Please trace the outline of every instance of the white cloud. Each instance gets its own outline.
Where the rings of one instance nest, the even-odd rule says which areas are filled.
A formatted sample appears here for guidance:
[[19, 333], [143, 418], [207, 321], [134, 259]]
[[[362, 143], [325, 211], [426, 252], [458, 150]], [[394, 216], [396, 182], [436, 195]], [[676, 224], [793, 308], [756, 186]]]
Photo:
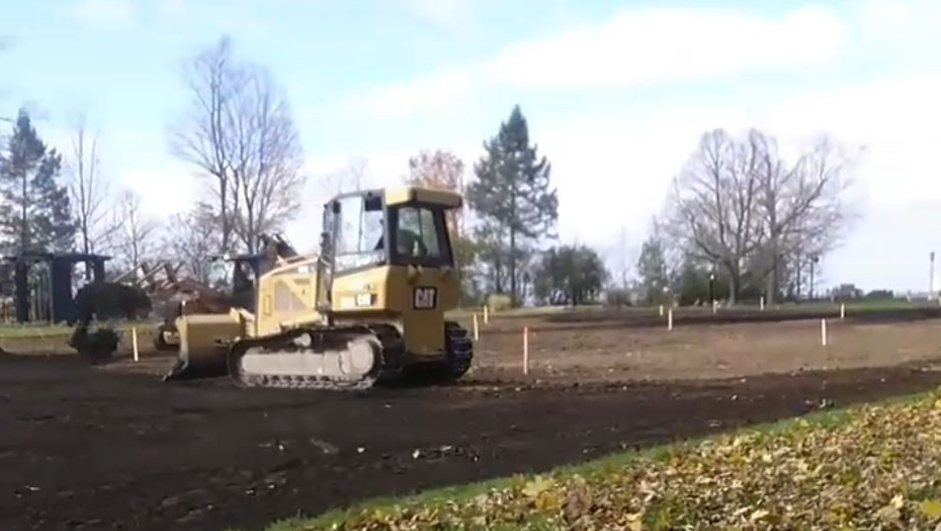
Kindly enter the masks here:
[[941, 199], [941, 180], [926, 177], [936, 163], [935, 150], [941, 143], [941, 131], [935, 125], [941, 122], [941, 106], [937, 102], [937, 95], [941, 93], [941, 72], [877, 79], [867, 83], [815, 90], [786, 98], [764, 112], [767, 128], [795, 141], [805, 141], [819, 133], [829, 133], [843, 142], [866, 147], [867, 153], [858, 171], [874, 201], [885, 204], [895, 204], [930, 198]]
[[202, 181], [195, 177], [192, 167], [177, 161], [168, 160], [165, 164], [154, 167], [132, 167], [120, 172], [111, 192], [117, 193], [124, 188], [131, 189], [142, 198], [142, 210], [149, 215], [159, 219], [166, 219], [173, 214], [188, 211], [195, 203]]
[[540, 90], [618, 88], [683, 80], [700, 80], [756, 72], [770, 72], [804, 68], [825, 63], [836, 55], [846, 40], [846, 31], [834, 13], [826, 7], [798, 8], [775, 19], [726, 10], [660, 8], [641, 10], [623, 10], [607, 22], [571, 30], [560, 35], [528, 41], [508, 46], [494, 56], [477, 64], [457, 65], [420, 75], [409, 80], [392, 83], [354, 96], [347, 105], [377, 116], [408, 115], [423, 112], [433, 112], [466, 103], [475, 91], [492, 87], [514, 87]]
[[438, 112], [446, 110], [456, 102], [468, 98], [471, 94], [473, 86], [472, 74], [466, 70], [457, 68], [440, 70], [403, 82], [390, 85], [355, 95], [348, 100], [345, 106], [350, 110], [362, 112], [378, 117], [405, 116], [421, 112]]
[[130, 0], [79, 0], [70, 6], [70, 13], [80, 22], [92, 25], [116, 29], [126, 28], [135, 24], [135, 6]]
[[936, 38], [941, 26], [941, 4], [924, 0], [891, 1], [887, 0], [873, 0], [862, 3], [859, 13], [859, 29], [861, 38], [879, 42], [900, 43], [911, 43], [930, 38]]
[[549, 88], [623, 87], [678, 80], [705, 79], [759, 71], [776, 71], [819, 64], [833, 57], [844, 40], [844, 29], [833, 12], [825, 8], [800, 8], [777, 18], [767, 18], [739, 12], [698, 9], [659, 9], [623, 11], [606, 24], [574, 30], [558, 36], [529, 42], [507, 48], [485, 67], [485, 71], [497, 82], [544, 89]]
[[654, 106], [630, 107], [611, 112], [582, 113], [576, 117], [532, 122], [531, 136], [539, 141], [540, 150], [552, 162], [553, 178], [560, 197], [559, 230], [563, 241], [577, 240], [600, 247], [608, 247], [617, 240], [623, 228], [629, 240], [636, 243], [644, 238], [652, 217], [660, 213], [671, 179], [694, 149], [702, 132], [715, 127], [725, 127], [735, 132], [750, 125], [748, 111], [742, 106], [709, 106], [697, 101], [672, 101]]
[[416, 16], [428, 22], [438, 29], [451, 34], [463, 32], [471, 19], [472, 11], [469, 0], [407, 0], [406, 7]]

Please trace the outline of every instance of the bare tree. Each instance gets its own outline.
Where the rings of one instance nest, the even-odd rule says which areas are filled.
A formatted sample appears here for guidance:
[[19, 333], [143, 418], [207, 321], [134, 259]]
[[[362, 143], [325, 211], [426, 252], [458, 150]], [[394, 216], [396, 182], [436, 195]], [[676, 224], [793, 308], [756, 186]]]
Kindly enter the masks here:
[[842, 236], [847, 222], [851, 217], [843, 198], [853, 182], [847, 172], [849, 159], [828, 140], [821, 141], [811, 150], [800, 155], [795, 164], [789, 164], [780, 157], [774, 139], [762, 137], [765, 155], [760, 167], [760, 180], [761, 190], [759, 208], [765, 238], [758, 261], [759, 276], [766, 279], [765, 298], [772, 303], [784, 282], [787, 262], [794, 263], [793, 271], [799, 270], [801, 257], [819, 257], [833, 249]]
[[189, 113], [184, 121], [173, 129], [170, 134], [172, 151], [180, 158], [193, 164], [212, 179], [221, 234], [220, 246], [224, 250], [228, 250], [233, 237], [234, 225], [230, 209], [231, 194], [233, 186], [231, 172], [232, 164], [231, 143], [227, 133], [231, 116], [231, 108], [242, 83], [242, 74], [233, 63], [231, 42], [228, 37], [223, 37], [216, 46], [198, 55], [184, 74], [191, 101]]
[[[463, 193], [464, 189], [464, 164], [462, 160], [451, 152], [439, 150], [433, 152], [423, 151], [409, 159], [409, 173], [405, 180], [407, 184], [432, 188], [436, 188]], [[464, 235], [464, 211], [455, 209], [448, 212], [448, 222], [457, 235]]]
[[670, 203], [672, 210], [670, 230], [698, 259], [709, 262], [726, 273], [729, 280], [729, 298], [733, 303], [742, 288], [743, 274], [748, 272], [754, 282], [764, 282], [765, 295], [770, 303], [785, 283], [784, 276], [790, 272], [799, 272], [801, 259], [821, 256], [832, 249], [840, 239], [848, 217], [844, 196], [851, 182], [847, 175], [846, 157], [829, 142], [822, 142], [790, 163], [779, 154], [776, 140], [760, 131], [752, 130], [741, 138], [735, 138], [718, 129], [703, 136], [699, 149], [676, 180]]
[[366, 170], [368, 166], [368, 160], [362, 157], [352, 157], [344, 167], [321, 176], [319, 180], [319, 186], [322, 192], [328, 199], [345, 193], [362, 191], [367, 184]]
[[115, 225], [119, 228], [113, 233], [113, 246], [123, 264], [127, 269], [137, 271], [145, 260], [152, 257], [157, 249], [156, 232], [159, 226], [157, 222], [142, 212], [140, 196], [130, 190], [125, 190], [120, 196], [114, 214]]
[[219, 243], [222, 251], [232, 251], [238, 239], [250, 251], [257, 251], [259, 234], [277, 229], [296, 214], [304, 179], [300, 172], [303, 158], [298, 135], [285, 97], [263, 68], [233, 59], [230, 39], [224, 37], [216, 46], [196, 57], [185, 78], [193, 101], [187, 119], [171, 131], [171, 144], [177, 156], [195, 165], [210, 179], [212, 203], [220, 234]]
[[296, 215], [301, 205], [301, 193], [305, 179], [301, 173], [303, 157], [297, 132], [286, 101], [275, 88], [268, 75], [260, 71], [254, 74], [240, 94], [240, 115], [236, 121], [238, 125], [235, 141], [238, 164], [232, 170], [237, 189], [235, 195], [241, 198], [241, 208], [235, 204], [239, 235], [249, 252], [257, 252], [260, 247], [260, 237], [263, 233], [277, 230]]
[[69, 194], [74, 217], [77, 227], [81, 249], [85, 253], [101, 252], [101, 246], [117, 227], [108, 217], [108, 182], [101, 176], [97, 134], [88, 130], [85, 119], [81, 117], [75, 122], [71, 142], [71, 155], [68, 165], [70, 171]]
[[184, 265], [188, 273], [201, 282], [208, 284], [210, 280], [211, 258], [219, 246], [218, 239], [217, 223], [213, 218], [211, 210], [204, 205], [198, 205], [188, 212], [176, 214], [171, 218], [164, 244], [166, 248], [173, 257]]
[[671, 227], [674, 236], [684, 239], [689, 249], [701, 258], [723, 269], [729, 278], [729, 300], [734, 303], [741, 287], [745, 259], [759, 246], [761, 233], [756, 208], [758, 189], [758, 175], [755, 170], [761, 158], [761, 144], [750, 134], [745, 142], [737, 142], [723, 130], [716, 130], [703, 135], [699, 149], [691, 158], [675, 182], [670, 200], [673, 213]]

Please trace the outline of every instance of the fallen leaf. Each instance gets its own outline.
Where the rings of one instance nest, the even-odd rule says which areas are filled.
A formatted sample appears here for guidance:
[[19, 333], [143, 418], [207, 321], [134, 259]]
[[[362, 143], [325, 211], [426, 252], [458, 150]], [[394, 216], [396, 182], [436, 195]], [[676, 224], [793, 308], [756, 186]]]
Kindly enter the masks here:
[[920, 502], [918, 506], [920, 511], [927, 517], [932, 520], [941, 518], [941, 501], [934, 499], [927, 499]]
[[901, 514], [899, 509], [891, 505], [888, 505], [883, 507], [876, 512], [876, 516], [880, 519], [886, 522], [892, 523], [896, 522], [901, 519]]
[[537, 476], [530, 481], [524, 486], [522, 493], [528, 497], [533, 498], [538, 497], [541, 493], [550, 488], [555, 484], [551, 478], [541, 476]]

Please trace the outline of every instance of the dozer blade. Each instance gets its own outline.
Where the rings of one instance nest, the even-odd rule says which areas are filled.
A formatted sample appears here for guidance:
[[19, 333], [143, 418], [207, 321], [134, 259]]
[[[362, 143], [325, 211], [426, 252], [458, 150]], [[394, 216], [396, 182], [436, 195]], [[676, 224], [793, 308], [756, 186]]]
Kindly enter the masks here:
[[229, 315], [207, 314], [205, 315], [190, 315], [177, 319], [175, 325], [179, 339], [176, 364], [164, 378], [165, 381], [194, 379], [223, 376], [227, 373], [227, 356], [230, 343], [243, 332], [240, 323]]
[[167, 374], [163, 376], [163, 381], [169, 381], [192, 380], [225, 376], [227, 371], [225, 360], [226, 358], [226, 350], [220, 350], [217, 354], [214, 359], [195, 364], [190, 362], [188, 358], [181, 355], [179, 353], [175, 364]]
[[238, 384], [249, 387], [301, 388], [320, 389], [364, 389], [372, 386], [380, 375], [383, 362], [383, 344], [377, 335], [369, 331], [353, 332], [327, 329], [294, 331], [270, 337], [238, 341], [232, 345], [229, 354], [229, 372]]

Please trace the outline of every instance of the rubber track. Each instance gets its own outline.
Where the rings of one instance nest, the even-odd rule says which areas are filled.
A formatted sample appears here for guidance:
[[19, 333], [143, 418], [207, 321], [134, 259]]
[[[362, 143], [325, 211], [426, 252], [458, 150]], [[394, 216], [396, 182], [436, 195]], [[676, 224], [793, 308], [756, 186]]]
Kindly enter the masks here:
[[461, 377], [471, 365], [473, 357], [473, 344], [466, 329], [462, 327], [457, 323], [452, 321], [447, 321], [445, 324], [447, 347], [454, 360], [449, 360], [449, 363], [455, 364], [447, 369], [452, 372], [454, 367], [457, 363], [465, 364], [458, 374], [452, 374], [451, 376], [456, 379]]
[[[386, 382], [397, 377], [401, 372], [404, 355], [404, 343], [394, 327], [385, 325], [336, 328], [324, 330], [294, 330], [275, 337], [263, 338], [236, 343], [229, 352], [229, 368], [231, 377], [241, 386], [292, 389], [359, 391], [370, 388], [378, 381]], [[317, 375], [300, 376], [292, 375], [246, 375], [239, 370], [240, 366], [236, 357], [239, 348], [243, 354], [248, 348], [269, 345], [278, 340], [290, 341], [303, 334], [312, 332], [318, 334], [338, 333], [343, 334], [357, 334], [371, 336], [379, 342], [382, 347], [380, 359], [380, 367], [359, 380], [345, 381]]]

